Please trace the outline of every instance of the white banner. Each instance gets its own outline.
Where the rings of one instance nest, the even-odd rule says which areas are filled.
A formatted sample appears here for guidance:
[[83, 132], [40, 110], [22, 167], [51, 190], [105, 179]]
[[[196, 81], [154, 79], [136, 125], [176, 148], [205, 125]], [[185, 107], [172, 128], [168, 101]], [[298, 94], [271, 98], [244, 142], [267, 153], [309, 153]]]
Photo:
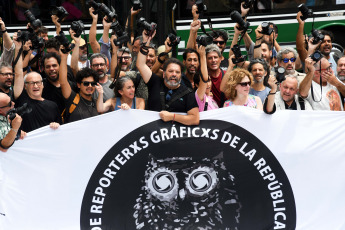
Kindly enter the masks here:
[[130, 229], [194, 229], [198, 228], [225, 229], [345, 229], [344, 215], [345, 211], [345, 152], [344, 148], [345, 116], [344, 112], [306, 111], [284, 111], [269, 115], [254, 109], [236, 106], [201, 113], [200, 126], [188, 126], [162, 122], [157, 112], [134, 110], [118, 111], [61, 126], [57, 131], [46, 127], [33, 131], [23, 140], [17, 141], [7, 153], [0, 153], [0, 230], [20, 230]]

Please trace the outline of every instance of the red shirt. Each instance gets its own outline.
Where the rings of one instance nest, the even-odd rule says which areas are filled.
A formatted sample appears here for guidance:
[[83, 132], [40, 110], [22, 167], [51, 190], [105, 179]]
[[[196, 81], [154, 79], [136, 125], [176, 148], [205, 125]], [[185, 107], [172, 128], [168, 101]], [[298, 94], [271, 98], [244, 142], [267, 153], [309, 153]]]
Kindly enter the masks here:
[[218, 104], [219, 108], [223, 107], [223, 106], [221, 98], [221, 94], [220, 87], [222, 79], [223, 72], [221, 70], [220, 73], [217, 77], [214, 77], [210, 76], [212, 83], [211, 91], [213, 95], [213, 98], [217, 103]]

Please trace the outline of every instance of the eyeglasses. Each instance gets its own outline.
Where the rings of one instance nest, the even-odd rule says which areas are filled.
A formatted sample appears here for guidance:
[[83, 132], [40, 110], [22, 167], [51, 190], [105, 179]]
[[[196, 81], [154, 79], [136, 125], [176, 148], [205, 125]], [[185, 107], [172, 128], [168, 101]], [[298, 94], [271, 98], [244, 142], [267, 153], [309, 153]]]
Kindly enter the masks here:
[[249, 82], [242, 82], [238, 83], [239, 85], [243, 87], [250, 86], [251, 84], [250, 80]]
[[9, 103], [7, 105], [0, 107], [0, 109], [8, 107], [11, 107], [12, 105], [12, 100], [10, 99]]
[[329, 66], [325, 69], [324, 69], [319, 70], [321, 69], [314, 70], [320, 72], [330, 71], [332, 67], [332, 64], [329, 65], [331, 66]]
[[29, 82], [24, 82], [27, 84], [31, 86], [34, 86], [36, 83], [37, 86], [41, 86], [42, 84], [42, 79], [41, 81]]
[[86, 87], [87, 87], [91, 84], [92, 87], [96, 86], [98, 84], [95, 82], [83, 81], [82, 84]]
[[122, 57], [118, 57], [119, 60], [124, 59], [127, 61], [132, 57], [128, 56], [124, 56]]
[[0, 73], [0, 75], [2, 75], [6, 77], [14, 77], [15, 74], [13, 73]]
[[213, 41], [213, 44], [218, 44], [219, 43], [221, 45], [225, 44], [225, 41]]
[[86, 49], [88, 47], [85, 45], [83, 46], [79, 46], [79, 49]]
[[289, 61], [294, 62], [296, 61], [296, 58], [292, 58], [288, 59], [289, 58], [284, 58], [283, 61], [284, 63], [288, 63]]
[[97, 64], [92, 64], [92, 67], [97, 68], [95, 67], [101, 66], [99, 67], [104, 67], [105, 65], [105, 63], [101, 63]]

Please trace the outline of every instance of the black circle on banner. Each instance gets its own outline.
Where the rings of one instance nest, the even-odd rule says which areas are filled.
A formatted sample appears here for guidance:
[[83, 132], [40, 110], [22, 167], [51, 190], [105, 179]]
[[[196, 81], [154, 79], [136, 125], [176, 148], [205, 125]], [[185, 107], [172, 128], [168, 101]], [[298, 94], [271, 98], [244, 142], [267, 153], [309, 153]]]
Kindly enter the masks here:
[[142, 229], [208, 229], [251, 229], [255, 230], [272, 229], [296, 229], [296, 210], [293, 192], [287, 176], [282, 167], [274, 155], [256, 136], [239, 126], [228, 122], [216, 120], [202, 120], [199, 126], [186, 126], [178, 124], [165, 123], [159, 120], [144, 125], [129, 133], [123, 138], [115, 143], [98, 164], [89, 181], [82, 200], [80, 222], [81, 229], [91, 229], [95, 230], [106, 229], [127, 230]]

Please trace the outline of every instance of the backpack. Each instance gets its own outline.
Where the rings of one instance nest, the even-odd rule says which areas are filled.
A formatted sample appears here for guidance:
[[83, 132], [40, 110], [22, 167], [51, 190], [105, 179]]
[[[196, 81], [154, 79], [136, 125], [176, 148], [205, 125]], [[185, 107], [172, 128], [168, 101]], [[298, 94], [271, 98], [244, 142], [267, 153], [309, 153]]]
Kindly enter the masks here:
[[72, 114], [78, 104], [80, 100], [80, 96], [78, 92], [74, 98], [72, 103], [68, 109], [68, 111], [66, 114], [66, 109], [68, 108], [65, 108], [61, 114], [62, 121], [64, 124], [69, 117], [71, 113]]

